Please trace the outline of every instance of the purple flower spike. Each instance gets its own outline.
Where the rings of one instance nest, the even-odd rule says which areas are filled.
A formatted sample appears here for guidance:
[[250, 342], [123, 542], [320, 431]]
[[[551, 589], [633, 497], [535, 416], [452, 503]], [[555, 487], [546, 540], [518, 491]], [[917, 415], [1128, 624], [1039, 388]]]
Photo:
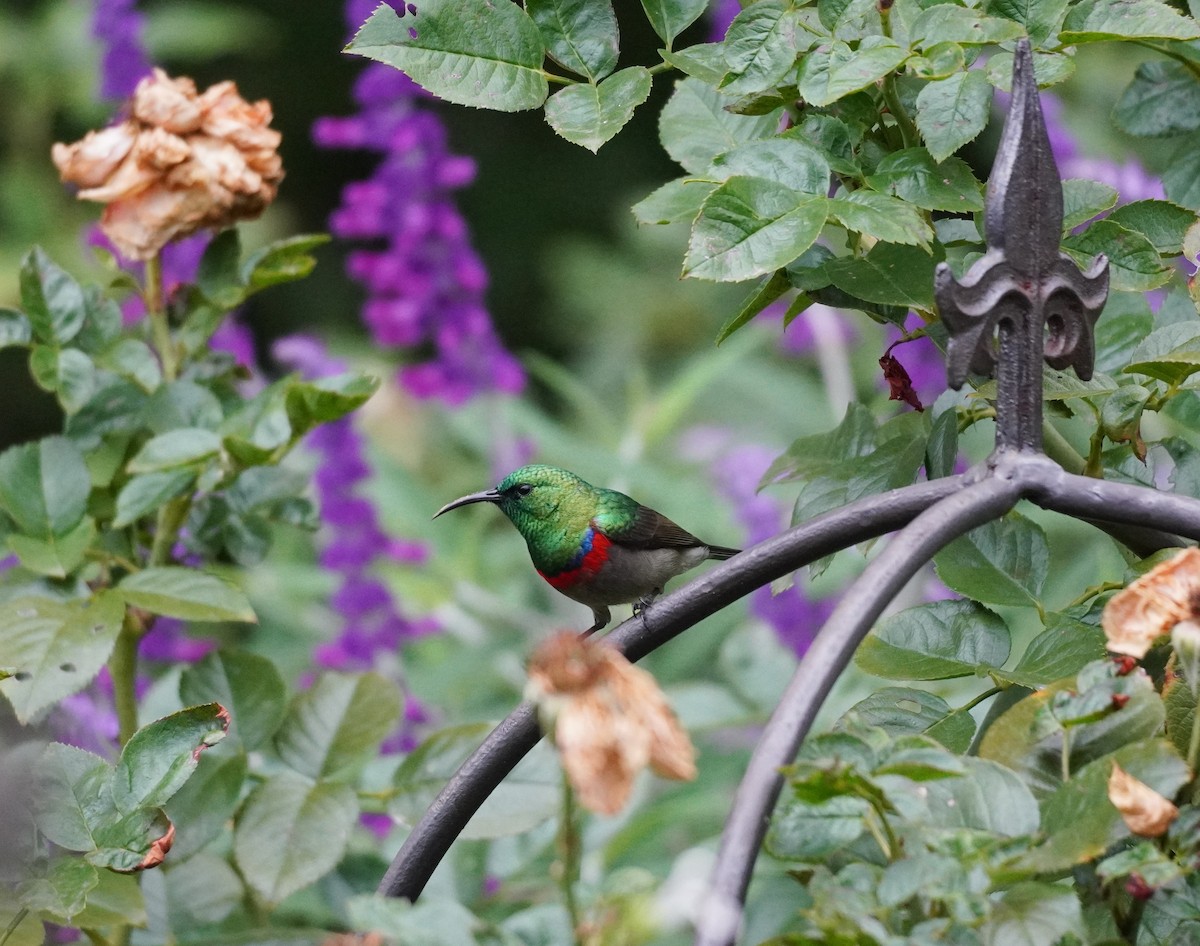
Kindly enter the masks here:
[[101, 44], [102, 52], [100, 98], [112, 101], [124, 100], [132, 96], [138, 81], [152, 71], [142, 40], [144, 17], [136, 8], [136, 0], [94, 0], [91, 28], [92, 36]]

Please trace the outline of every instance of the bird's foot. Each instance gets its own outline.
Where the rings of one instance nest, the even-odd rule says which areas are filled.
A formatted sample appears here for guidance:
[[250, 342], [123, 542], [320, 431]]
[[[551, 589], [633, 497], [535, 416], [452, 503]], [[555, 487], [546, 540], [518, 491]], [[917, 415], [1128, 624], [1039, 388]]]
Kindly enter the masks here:
[[588, 637], [605, 627], [610, 622], [611, 616], [610, 610], [606, 607], [602, 608], [593, 608], [594, 624], [586, 630], [581, 633], [580, 637]]
[[636, 600], [633, 604], [633, 616], [642, 616], [644, 621], [644, 612], [653, 601], [662, 593], [662, 589], [656, 589], [648, 594]]

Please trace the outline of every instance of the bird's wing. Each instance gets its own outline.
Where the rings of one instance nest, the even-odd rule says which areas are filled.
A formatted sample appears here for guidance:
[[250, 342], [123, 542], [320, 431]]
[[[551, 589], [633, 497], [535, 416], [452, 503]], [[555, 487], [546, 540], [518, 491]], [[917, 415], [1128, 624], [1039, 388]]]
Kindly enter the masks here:
[[595, 518], [596, 527], [611, 540], [625, 547], [643, 549], [668, 548], [691, 548], [705, 545], [702, 541], [660, 513], [648, 507], [635, 503], [635, 508], [627, 511], [625, 515], [617, 516], [603, 512]]

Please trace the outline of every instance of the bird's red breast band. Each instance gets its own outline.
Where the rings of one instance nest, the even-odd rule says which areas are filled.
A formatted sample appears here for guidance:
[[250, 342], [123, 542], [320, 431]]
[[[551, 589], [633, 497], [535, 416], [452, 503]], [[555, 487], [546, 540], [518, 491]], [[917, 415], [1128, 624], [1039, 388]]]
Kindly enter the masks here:
[[552, 576], [539, 570], [539, 574], [553, 587], [560, 590], [589, 580], [594, 577], [608, 559], [611, 542], [607, 537], [593, 528], [589, 528], [583, 548], [583, 554], [578, 563]]

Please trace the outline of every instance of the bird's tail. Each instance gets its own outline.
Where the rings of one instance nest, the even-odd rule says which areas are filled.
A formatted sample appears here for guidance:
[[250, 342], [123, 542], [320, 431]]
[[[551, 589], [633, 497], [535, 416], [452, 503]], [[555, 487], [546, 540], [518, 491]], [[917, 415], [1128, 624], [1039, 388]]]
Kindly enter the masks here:
[[709, 546], [709, 558], [719, 560], [724, 560], [728, 559], [734, 555], [739, 554], [742, 550], [734, 548], [717, 546]]

